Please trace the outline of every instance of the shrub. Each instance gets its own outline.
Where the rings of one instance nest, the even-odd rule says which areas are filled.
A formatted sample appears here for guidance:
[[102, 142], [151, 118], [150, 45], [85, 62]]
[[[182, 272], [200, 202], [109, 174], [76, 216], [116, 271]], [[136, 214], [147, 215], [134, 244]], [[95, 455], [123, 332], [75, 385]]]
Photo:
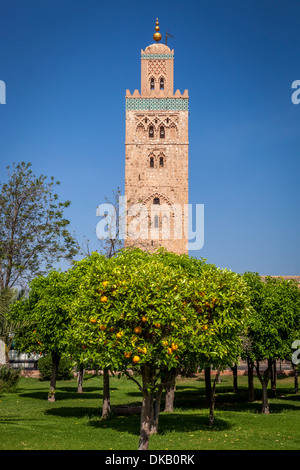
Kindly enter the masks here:
[[18, 369], [13, 369], [7, 366], [8, 365], [3, 365], [1, 366], [0, 367], [0, 392], [10, 392], [14, 391], [17, 385], [17, 383], [20, 377], [20, 370]]
[[[38, 360], [38, 370], [40, 371], [42, 380], [51, 380], [52, 374], [52, 359], [51, 354], [43, 357]], [[57, 379], [60, 380], [68, 380], [72, 377], [71, 372], [73, 365], [72, 361], [68, 358], [62, 357], [59, 364]]]

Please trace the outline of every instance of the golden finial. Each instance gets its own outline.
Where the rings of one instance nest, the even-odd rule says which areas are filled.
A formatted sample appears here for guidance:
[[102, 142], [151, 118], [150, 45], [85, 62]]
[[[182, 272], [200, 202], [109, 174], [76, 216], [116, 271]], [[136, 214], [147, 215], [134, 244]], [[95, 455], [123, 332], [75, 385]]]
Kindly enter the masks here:
[[158, 17], [156, 21], [155, 31], [156, 31], [153, 36], [153, 39], [157, 42], [159, 42], [160, 41], [162, 37], [161, 33], [159, 33], [160, 28], [159, 27]]

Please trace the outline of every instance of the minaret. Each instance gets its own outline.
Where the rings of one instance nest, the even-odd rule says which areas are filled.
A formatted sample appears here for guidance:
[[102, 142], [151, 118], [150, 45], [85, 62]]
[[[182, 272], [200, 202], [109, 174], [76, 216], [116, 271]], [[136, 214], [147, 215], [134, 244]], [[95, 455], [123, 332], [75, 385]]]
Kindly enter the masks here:
[[[174, 51], [160, 42], [159, 24], [157, 19], [153, 38], [155, 42], [141, 51], [141, 91], [135, 90], [132, 95], [128, 89], [126, 93], [125, 181], [125, 191], [128, 207], [134, 204], [140, 204], [145, 211], [142, 210], [143, 215], [129, 211], [128, 221], [128, 228], [136, 227], [138, 235], [133, 235], [131, 229], [124, 246], [139, 246], [151, 251], [161, 246], [168, 250], [179, 254], [188, 252], [185, 223], [187, 227], [187, 215], [184, 222], [184, 209], [188, 202], [188, 105], [189, 99], [187, 90], [182, 94], [178, 89], [174, 94]], [[145, 229], [145, 219], [147, 215], [148, 230]]]

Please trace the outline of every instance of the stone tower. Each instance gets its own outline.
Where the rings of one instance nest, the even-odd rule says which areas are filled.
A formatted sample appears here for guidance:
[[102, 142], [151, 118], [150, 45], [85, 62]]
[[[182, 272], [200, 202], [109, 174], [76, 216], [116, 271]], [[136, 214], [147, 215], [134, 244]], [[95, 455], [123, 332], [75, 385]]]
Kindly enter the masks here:
[[[159, 42], [161, 37], [157, 20], [156, 25], [156, 33], [152, 36], [156, 42], [141, 50], [141, 91], [135, 90], [132, 95], [128, 89], [126, 93], [125, 183], [125, 195], [127, 199], [128, 212], [127, 223], [129, 232], [125, 241], [125, 246], [139, 246], [150, 251], [162, 246], [168, 250], [179, 254], [188, 253], [187, 244], [187, 215], [184, 210], [188, 202], [188, 105], [189, 99], [187, 89], [182, 95], [178, 89], [174, 94], [174, 50]], [[136, 203], [140, 206], [131, 206]]]

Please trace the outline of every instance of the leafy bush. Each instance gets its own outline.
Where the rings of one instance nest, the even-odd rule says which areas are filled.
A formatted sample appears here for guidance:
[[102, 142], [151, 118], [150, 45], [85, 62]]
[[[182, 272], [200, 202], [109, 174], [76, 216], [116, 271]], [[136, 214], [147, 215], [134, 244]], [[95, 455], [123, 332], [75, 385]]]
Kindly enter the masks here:
[[[38, 370], [40, 371], [42, 380], [51, 380], [52, 374], [52, 359], [51, 354], [43, 357], [38, 360]], [[71, 372], [73, 366], [72, 362], [69, 358], [63, 357], [60, 361], [58, 371], [57, 380], [68, 380], [72, 377]]]
[[15, 390], [18, 381], [20, 377], [20, 370], [18, 369], [13, 369], [7, 366], [7, 365], [4, 365], [0, 366], [0, 392], [11, 392]]

